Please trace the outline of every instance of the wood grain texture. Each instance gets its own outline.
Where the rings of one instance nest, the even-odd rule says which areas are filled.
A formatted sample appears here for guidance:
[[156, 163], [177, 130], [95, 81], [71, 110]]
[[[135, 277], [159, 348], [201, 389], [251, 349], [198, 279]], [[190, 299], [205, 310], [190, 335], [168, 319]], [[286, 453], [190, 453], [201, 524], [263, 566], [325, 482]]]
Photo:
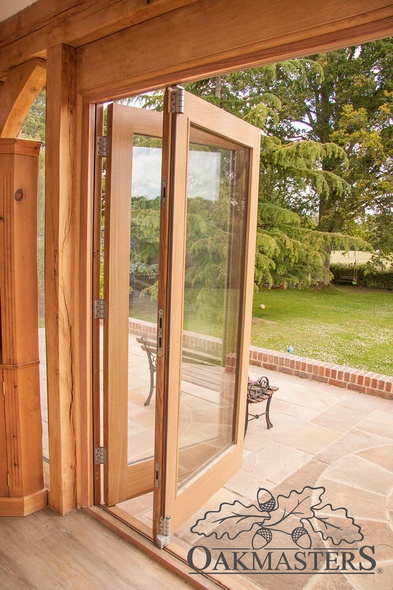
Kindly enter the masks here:
[[79, 304], [79, 218], [77, 204], [78, 187], [76, 179], [77, 154], [75, 148], [76, 103], [75, 96], [75, 55], [73, 48], [58, 46], [48, 53], [47, 100], [46, 171], [46, 235], [45, 268], [46, 326], [49, 436], [50, 444], [50, 476], [51, 480], [50, 505], [63, 514], [76, 507], [77, 414], [77, 396], [76, 381], [78, 340], [77, 321], [75, 310]]
[[70, 589], [89, 590], [96, 588], [103, 590], [140, 590], [148, 588], [161, 588], [165, 590], [178, 590], [189, 586], [181, 579], [162, 565], [155, 563], [152, 559], [80, 510], [63, 518], [51, 510], [47, 509], [25, 518], [0, 518], [0, 553], [1, 587], [10, 590], [50, 590], [66, 588]]
[[[93, 508], [87, 509], [87, 513], [95, 518], [113, 531], [118, 535], [153, 559], [156, 564], [163, 565], [167, 571], [175, 573], [191, 586], [201, 590], [216, 590], [217, 587], [214, 581], [204, 576], [197, 576], [190, 574], [190, 570], [186, 559], [184, 559], [184, 544], [182, 547], [183, 551], [178, 551], [179, 547], [175, 545], [175, 550], [165, 551], [159, 549], [150, 541], [124, 523], [115, 518], [108, 512], [94, 506]], [[242, 590], [250, 587], [246, 585]], [[238, 590], [239, 586], [235, 586], [235, 590]], [[181, 561], [176, 557], [180, 557]]]
[[[0, 214], [2, 218], [0, 232], [2, 250], [0, 254], [1, 330], [2, 331], [0, 364], [14, 366], [38, 360], [38, 290], [36, 244], [38, 166], [39, 143], [26, 140], [0, 139]], [[22, 198], [18, 202], [15, 198], [16, 191], [19, 191], [17, 198]]]
[[44, 489], [42, 455], [42, 431], [40, 401], [38, 337], [38, 283], [36, 245], [37, 225], [37, 196], [39, 143], [15, 139], [0, 139], [0, 309], [1, 323], [0, 348], [1, 398], [0, 421], [2, 428], [0, 452], [2, 456], [0, 467], [0, 515], [22, 514], [46, 506], [46, 493]]
[[320, 0], [300, 0], [289, 3], [285, 0], [274, 0], [269, 3], [252, 0], [246, 3], [241, 0], [217, 0], [213, 2], [202, 0], [196, 3], [163, 15], [159, 18], [130, 28], [80, 48], [78, 52], [79, 65], [78, 78], [78, 90], [91, 98], [100, 96], [105, 98], [211, 75], [216, 72], [255, 65], [306, 54], [313, 51], [330, 49], [387, 35], [393, 31], [393, 4], [387, 0], [361, 0], [355, 3], [350, 0], [334, 0], [327, 2]]
[[110, 139], [110, 153], [107, 158], [106, 173], [105, 228], [104, 297], [107, 303], [107, 317], [104, 322], [104, 357], [103, 361], [104, 379], [104, 445], [107, 450], [107, 461], [104, 468], [105, 474], [105, 503], [110, 506], [127, 499], [126, 479], [127, 471], [128, 419], [128, 342], [129, 334], [128, 321], [129, 315], [130, 231], [133, 127], [129, 117], [127, 106], [114, 103], [108, 106], [108, 135]]
[[7, 496], [8, 494], [8, 475], [7, 452], [6, 424], [5, 421], [5, 397], [3, 394], [3, 372], [4, 371], [0, 370], [0, 380], [1, 384], [0, 399], [0, 497]]
[[43, 509], [48, 505], [48, 493], [46, 489], [43, 488], [37, 492], [27, 495], [19, 497], [0, 497], [0, 513], [1, 517], [20, 516], [26, 516]]
[[29, 495], [43, 489], [42, 440], [42, 433], [39, 388], [39, 381], [38, 362], [27, 366], [3, 370], [5, 406], [7, 449], [7, 457], [9, 480], [9, 491], [7, 495], [14, 497]]
[[[102, 295], [101, 290], [101, 245], [102, 219], [103, 157], [96, 154], [96, 150], [91, 146], [93, 152], [94, 170], [89, 171], [90, 182], [95, 183], [92, 190], [93, 196], [93, 208], [82, 227], [91, 227], [87, 219], [93, 219], [92, 237], [93, 245], [93, 261], [92, 294], [93, 301], [100, 299]], [[101, 336], [101, 328], [102, 320], [98, 319], [92, 320], [92, 352], [91, 357], [92, 361], [93, 423], [93, 448], [97, 448], [103, 444], [101, 431], [102, 419], [101, 393], [102, 377]], [[93, 145], [96, 145], [98, 137], [103, 136], [104, 122], [104, 108], [102, 104], [89, 107], [93, 137]], [[101, 466], [94, 463], [94, 504], [100, 504], [103, 499], [102, 495]], [[93, 318], [93, 312], [91, 308], [90, 317]], [[92, 194], [89, 190], [85, 194]]]
[[[145, 23], [157, 30], [153, 21], [166, 15], [171, 18], [176, 13], [182, 14], [184, 35], [178, 36], [181, 31], [175, 26], [173, 31], [165, 25], [164, 35], [155, 40], [154, 34], [145, 36], [152, 45], [147, 53], [139, 43], [133, 43], [133, 50], [128, 52], [132, 63], [136, 54], [165, 57], [161, 52], [172, 55], [172, 65], [180, 72], [178, 55], [181, 48], [182, 57], [181, 62], [185, 65], [191, 52], [192, 60], [210, 55], [221, 70], [281, 59], [287, 57], [335, 48], [391, 35], [393, 30], [393, 6], [388, 0], [360, 0], [355, 3], [350, 0], [334, 0], [327, 2], [320, 0], [297, 0], [289, 4], [284, 0], [273, 0], [269, 2], [232, 0], [231, 2], [203, 0], [117, 0], [83, 1], [39, 0], [33, 7], [29, 7], [0, 24], [0, 77], [4, 77], [11, 68], [35, 57], [44, 57], [47, 49], [63, 42], [77, 48], [120, 31], [135, 31], [139, 24]], [[207, 75], [205, 59], [205, 67], [200, 63], [198, 72], [194, 63], [194, 76]], [[123, 59], [111, 63], [125, 72]], [[181, 71], [190, 74], [191, 63]], [[156, 42], [160, 42], [160, 52], [156, 51]], [[219, 56], [218, 48], [226, 53]], [[163, 79], [162, 85], [170, 82]], [[109, 46], [114, 42], [108, 40]]]
[[4, 75], [10, 68], [20, 64], [34, 57], [41, 57], [45, 55], [47, 49], [62, 43], [75, 47], [88, 43], [117, 31], [156, 17], [198, 0], [41, 0], [0, 24], [0, 77]]
[[[94, 106], [83, 104], [78, 96], [76, 106], [76, 127], [82, 139], [81, 143], [76, 145], [77, 155], [75, 167], [75, 173], [76, 189], [73, 194], [76, 201], [75, 208], [78, 222], [75, 230], [78, 234], [78, 240], [79, 250], [77, 259], [78, 263], [79, 281], [75, 281], [74, 287], [75, 313], [73, 370], [76, 389], [79, 392], [76, 399], [78, 429], [76, 435], [77, 463], [77, 505], [81, 507], [91, 506], [94, 501], [94, 481], [91, 475], [94, 469], [93, 410], [93, 379], [92, 368], [93, 344], [91, 335], [93, 331], [93, 303], [92, 298], [93, 288], [92, 263], [94, 246], [93, 241], [93, 228], [92, 224], [94, 204], [92, 198], [82, 199], [80, 195], [92, 195], [93, 191], [95, 158], [94, 158], [95, 132]], [[91, 147], [91, 149], [82, 149], [82, 145]]]
[[[162, 262], [167, 265], [166, 283], [161, 284], [159, 295], [159, 305], [168, 310], [167, 345], [163, 360], [166, 380], [165, 385], [157, 385], [157, 399], [163, 419], [163, 437], [156, 447], [157, 456], [162, 456], [162, 470], [165, 475], [161, 493], [162, 516], [171, 516], [174, 531], [184, 522], [238, 470], [241, 464], [243, 438], [240, 434], [240, 425], [245, 423], [245, 399], [248, 365], [245, 353], [250, 343], [249, 317], [253, 293], [253, 281], [254, 251], [251, 244], [255, 241], [258, 194], [258, 166], [260, 146], [260, 133], [258, 129], [197, 97], [185, 92], [184, 114], [176, 116], [176, 120], [172, 123], [174, 144], [173, 165], [167, 198], [168, 222], [164, 230], [167, 235], [167, 259]], [[252, 162], [248, 192], [248, 214], [244, 253], [240, 264], [246, 268], [242, 286], [244, 308], [241, 312], [239, 330], [243, 335], [238, 368], [239, 385], [244, 383], [244, 389], [238, 388], [239, 401], [235, 410], [236, 443], [226, 450], [188, 483], [184, 486], [178, 486], [180, 408], [184, 289], [188, 158], [190, 135], [190, 125], [194, 125], [250, 148]], [[242, 400], [241, 391], [245, 394]]]
[[128, 384], [129, 300], [129, 262], [131, 203], [132, 149], [135, 134], [147, 135], [158, 138], [162, 136], [162, 113], [140, 109], [114, 103], [108, 107], [108, 132], [110, 152], [106, 165], [105, 238], [104, 287], [107, 304], [107, 318], [104, 322], [104, 443], [108, 453], [108, 460], [105, 468], [106, 484], [105, 499], [108, 506], [153, 490], [154, 467], [152, 459], [142, 460], [127, 466], [128, 416], [128, 388], [133, 386]]
[[2, 106], [0, 113], [0, 137], [5, 137], [12, 138], [17, 137], [25, 119], [36, 97], [42, 89], [46, 81], [46, 64], [44, 60], [34, 59], [11, 70], [5, 82], [0, 88], [0, 102]]

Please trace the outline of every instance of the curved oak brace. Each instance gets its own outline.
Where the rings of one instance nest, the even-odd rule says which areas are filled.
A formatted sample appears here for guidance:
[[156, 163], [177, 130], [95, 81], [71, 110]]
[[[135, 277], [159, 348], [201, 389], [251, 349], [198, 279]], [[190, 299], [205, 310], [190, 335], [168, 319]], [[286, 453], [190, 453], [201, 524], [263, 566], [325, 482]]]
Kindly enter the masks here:
[[16, 138], [19, 133], [25, 119], [35, 99], [46, 83], [46, 61], [39, 59], [34, 59], [14, 68], [10, 72], [4, 83], [0, 88], [0, 102], [2, 106], [0, 113], [0, 138]]

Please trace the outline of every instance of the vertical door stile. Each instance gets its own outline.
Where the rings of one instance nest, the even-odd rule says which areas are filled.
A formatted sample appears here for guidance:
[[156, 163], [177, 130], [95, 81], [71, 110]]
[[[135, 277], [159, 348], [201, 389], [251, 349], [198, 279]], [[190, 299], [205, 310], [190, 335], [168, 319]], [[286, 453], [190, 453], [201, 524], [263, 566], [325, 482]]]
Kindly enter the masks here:
[[[101, 266], [102, 262], [101, 255], [102, 243], [101, 245], [102, 222], [102, 183], [103, 161], [102, 156], [98, 155], [96, 147], [95, 148], [94, 169], [93, 220], [93, 290], [92, 297], [94, 302], [100, 299], [101, 295]], [[101, 320], [97, 318], [93, 324], [93, 343], [92, 347], [93, 355], [93, 390], [94, 394], [93, 413], [93, 426], [94, 450], [100, 447], [104, 443], [101, 439], [101, 373], [100, 342]], [[102, 499], [101, 495], [102, 491], [101, 482], [101, 466], [96, 462], [94, 457], [94, 498], [96, 504], [100, 503]], [[97, 138], [103, 134], [103, 105], [96, 105], [95, 110], [95, 146], [97, 145]]]
[[105, 244], [104, 297], [107, 303], [107, 317], [105, 321], [104, 342], [104, 444], [107, 450], [107, 460], [104, 468], [105, 474], [105, 504], [111, 506], [126, 499], [127, 495], [128, 391], [129, 285], [129, 248], [124, 247], [130, 243], [131, 183], [131, 151], [133, 131], [123, 106], [114, 103], [108, 107], [108, 135], [110, 139], [109, 154], [107, 158], [105, 208]]
[[[156, 442], [155, 451], [160, 473], [160, 485], [155, 489], [156, 497], [154, 515], [153, 534], [154, 538], [159, 534], [162, 522], [170, 519], [173, 507], [173, 499], [176, 492], [174, 473], [177, 473], [178, 459], [177, 443], [179, 423], [178, 417], [181, 375], [182, 311], [183, 306], [184, 240], [185, 221], [184, 178], [182, 187], [179, 176], [174, 170], [183, 164], [178, 157], [185, 152], [185, 147], [177, 141], [179, 125], [188, 125], [184, 115], [172, 112], [173, 95], [177, 88], [169, 88], [165, 96], [163, 127], [163, 158], [162, 177], [165, 187], [165, 200], [161, 199], [160, 260], [158, 306], [164, 313], [162, 343], [164, 352], [157, 362], [157, 379], [156, 424], [161, 424], [156, 430]], [[168, 431], [173, 434], [168, 438]]]

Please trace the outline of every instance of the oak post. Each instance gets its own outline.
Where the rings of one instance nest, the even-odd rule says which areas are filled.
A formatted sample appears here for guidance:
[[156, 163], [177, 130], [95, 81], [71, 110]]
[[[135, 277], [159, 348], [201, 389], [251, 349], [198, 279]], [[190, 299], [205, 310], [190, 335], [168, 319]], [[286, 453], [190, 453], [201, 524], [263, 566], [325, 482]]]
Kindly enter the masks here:
[[48, 51], [47, 74], [46, 194], [46, 225], [45, 268], [47, 368], [48, 388], [48, 413], [50, 452], [50, 487], [49, 504], [62, 515], [74, 509], [77, 504], [76, 482], [77, 458], [77, 434], [78, 404], [76, 342], [78, 334], [75, 294], [78, 288], [79, 221], [75, 200], [76, 157], [75, 150], [76, 100], [75, 88], [76, 74], [75, 49], [64, 45], [58, 45]]

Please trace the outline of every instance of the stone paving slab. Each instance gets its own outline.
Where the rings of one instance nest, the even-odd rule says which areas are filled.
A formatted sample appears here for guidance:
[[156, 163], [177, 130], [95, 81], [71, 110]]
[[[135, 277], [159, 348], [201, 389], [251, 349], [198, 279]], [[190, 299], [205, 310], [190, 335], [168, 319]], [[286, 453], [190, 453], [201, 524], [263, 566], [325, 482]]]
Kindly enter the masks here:
[[[306, 486], [324, 488], [324, 503], [335, 508], [345, 508], [355, 524], [360, 527], [363, 538], [362, 544], [374, 546], [377, 565], [372, 572], [364, 573], [351, 571], [330, 575], [325, 572], [314, 575], [281, 573], [248, 575], [247, 580], [257, 588], [268, 590], [282, 589], [301, 590], [393, 590], [393, 402], [354, 392], [262, 369], [256, 372], [254, 366], [253, 378], [266, 374], [272, 384], [280, 388], [274, 396], [271, 407], [273, 429], [267, 430], [263, 419], [251, 422], [246, 436], [243, 468], [225, 485], [225, 497], [228, 492], [254, 500], [259, 487], [264, 487], [275, 497], [290, 494], [291, 490], [302, 490]], [[344, 544], [337, 549], [351, 551], [355, 545]], [[321, 544], [325, 547], [329, 544], [325, 541]]]

